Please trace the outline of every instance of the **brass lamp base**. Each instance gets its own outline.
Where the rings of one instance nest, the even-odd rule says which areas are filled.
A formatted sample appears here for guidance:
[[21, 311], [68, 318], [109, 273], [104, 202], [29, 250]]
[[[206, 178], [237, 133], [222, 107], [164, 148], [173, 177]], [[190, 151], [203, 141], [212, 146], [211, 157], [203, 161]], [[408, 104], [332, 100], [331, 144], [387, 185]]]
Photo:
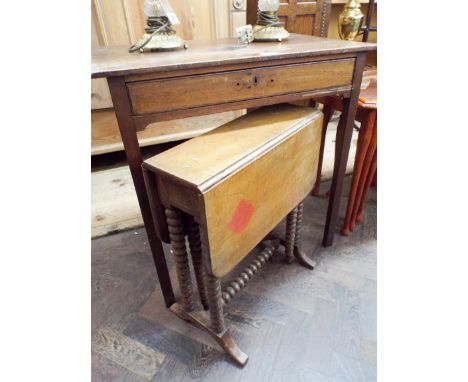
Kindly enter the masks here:
[[289, 33], [284, 27], [280, 26], [271, 26], [255, 25], [253, 29], [254, 41], [278, 41], [280, 42], [285, 39], [289, 38]]
[[146, 32], [140, 40], [129, 48], [129, 52], [134, 52], [138, 51], [142, 53], [147, 52], [167, 51], [179, 48], [183, 48], [187, 49], [187, 45], [185, 41], [178, 36], [175, 31], [171, 28], [171, 24], [169, 20], [166, 16], [155, 16], [153, 17], [148, 17], [147, 23], [148, 27], [144, 29]]
[[149, 39], [149, 40], [143, 47], [138, 50], [141, 52], [149, 52], [164, 51], [168, 51], [180, 48], [184, 48], [187, 49], [187, 45], [185, 41], [176, 34], [172, 32], [163, 32], [152, 35], [147, 33], [146, 32], [143, 36], [137, 43], [137, 45], [143, 45], [144, 42]]
[[283, 27], [283, 23], [278, 18], [276, 11], [259, 11], [257, 15], [257, 24], [253, 28], [253, 33], [254, 41], [281, 41], [289, 37], [288, 31]]

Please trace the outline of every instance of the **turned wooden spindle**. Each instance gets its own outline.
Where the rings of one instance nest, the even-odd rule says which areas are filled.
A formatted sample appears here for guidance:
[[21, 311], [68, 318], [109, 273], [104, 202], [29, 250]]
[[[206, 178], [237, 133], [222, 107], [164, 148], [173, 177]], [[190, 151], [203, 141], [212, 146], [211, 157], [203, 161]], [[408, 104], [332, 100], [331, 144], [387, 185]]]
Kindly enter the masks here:
[[287, 215], [286, 224], [286, 230], [285, 251], [286, 261], [291, 264], [294, 260], [294, 251], [296, 232], [296, 224], [297, 220], [298, 208], [296, 207]]
[[189, 243], [191, 257], [200, 298], [203, 307], [206, 311], [208, 308], [208, 301], [206, 283], [206, 273], [205, 268], [203, 264], [202, 251], [199, 226], [194, 220], [192, 216], [188, 215], [187, 218], [188, 244]]
[[219, 278], [209, 273], [207, 275], [207, 282], [208, 302], [212, 329], [215, 333], [219, 334], [224, 332], [225, 328], [222, 299], [221, 296], [221, 286]]
[[302, 246], [302, 240], [301, 231], [303, 222], [304, 204], [303, 202], [302, 202], [298, 204], [297, 209], [296, 225], [295, 236], [295, 246], [300, 250]]
[[245, 287], [250, 280], [272, 257], [276, 248], [269, 246], [262, 251], [252, 262], [236, 279], [232, 280], [229, 284], [224, 290], [222, 294], [222, 298], [223, 302], [227, 305], [237, 293], [239, 293], [241, 289]]
[[195, 306], [194, 302], [192, 282], [186, 248], [184, 227], [182, 219], [182, 215], [179, 210], [172, 208], [167, 208], [165, 211], [168, 228], [171, 244], [172, 251], [176, 264], [176, 269], [181, 295], [181, 304], [185, 311], [189, 312], [194, 310]]

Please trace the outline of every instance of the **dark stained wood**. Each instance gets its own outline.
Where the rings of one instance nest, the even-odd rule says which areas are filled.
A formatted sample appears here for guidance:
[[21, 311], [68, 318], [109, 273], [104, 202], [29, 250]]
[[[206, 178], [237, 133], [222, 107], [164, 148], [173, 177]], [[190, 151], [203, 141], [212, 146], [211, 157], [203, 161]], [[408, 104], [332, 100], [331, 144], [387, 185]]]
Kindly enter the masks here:
[[247, 286], [248, 282], [252, 279], [254, 275], [258, 272], [265, 266], [267, 262], [271, 260], [277, 248], [275, 244], [275, 246], [270, 246], [264, 249], [235, 279], [230, 281], [227, 287], [225, 287], [222, 296], [223, 303], [227, 305], [241, 290]]
[[343, 180], [346, 168], [354, 124], [363, 71], [365, 63], [365, 54], [359, 54], [356, 61], [353, 82], [353, 88], [350, 97], [343, 100], [343, 111], [341, 119], [342, 125], [337, 131], [337, 148], [335, 158], [335, 167], [330, 192], [330, 199], [325, 227], [323, 242], [323, 246], [331, 246], [333, 243], [334, 232], [338, 216]]
[[292, 34], [287, 41], [280, 43], [263, 43], [251, 44], [247, 46], [239, 45], [236, 39], [224, 39], [204, 41], [189, 41], [189, 49], [169, 52], [161, 52], [157, 54], [129, 54], [127, 46], [100, 47], [93, 50], [91, 72], [92, 78], [138, 75], [153, 72], [162, 72], [174, 70], [188, 70], [201, 67], [205, 68], [244, 63], [254, 66], [256, 62], [267, 62], [273, 60], [307, 57], [316, 57], [324, 55], [352, 53], [375, 50], [375, 44], [329, 39], [318, 37]]
[[332, 107], [325, 103], [322, 111], [324, 115], [322, 131], [320, 148], [318, 166], [317, 171], [316, 182], [312, 194], [314, 196], [319, 196], [320, 192], [321, 174], [322, 170], [323, 162], [324, 151], [326, 138], [327, 128], [334, 111]]
[[136, 129], [131, 116], [131, 111], [124, 81], [121, 77], [117, 77], [108, 79], [109, 86], [119, 126], [120, 133], [123, 141], [126, 155], [132, 176], [138, 200], [147, 232], [162, 290], [168, 307], [174, 302], [174, 296], [170, 279], [161, 243], [157, 236], [158, 221], [153, 221], [149, 202], [145, 187], [144, 178], [141, 166], [143, 162], [138, 141]]
[[295, 237], [294, 252], [294, 256], [298, 262], [298, 263], [311, 270], [315, 269], [316, 262], [309, 257], [304, 250], [302, 243], [302, 229], [304, 213], [304, 202], [301, 202], [297, 207], [296, 228]]
[[199, 295], [201, 304], [206, 311], [208, 308], [208, 302], [206, 280], [206, 270], [203, 261], [202, 246], [199, 226], [193, 219], [190, 215], [186, 215], [187, 233], [188, 242], [190, 249], [190, 253]]
[[178, 283], [181, 294], [181, 302], [183, 309], [187, 312], [193, 311], [195, 308], [195, 304], [192, 279], [190, 270], [185, 238], [186, 234], [182, 218], [183, 218], [182, 212], [174, 208], [168, 208], [165, 210], [170, 237], [172, 252], [176, 264], [176, 268], [178, 279]]

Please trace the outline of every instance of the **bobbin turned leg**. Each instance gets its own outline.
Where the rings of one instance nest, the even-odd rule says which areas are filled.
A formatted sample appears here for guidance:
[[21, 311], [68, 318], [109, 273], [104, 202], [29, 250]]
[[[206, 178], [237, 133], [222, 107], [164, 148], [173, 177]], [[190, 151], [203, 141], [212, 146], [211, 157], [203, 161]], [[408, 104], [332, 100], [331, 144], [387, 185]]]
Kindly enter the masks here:
[[212, 329], [215, 333], [220, 334], [225, 331], [225, 325], [224, 321], [223, 308], [221, 296], [221, 287], [220, 280], [216, 277], [214, 275], [208, 274], [207, 279], [208, 300], [210, 316], [211, 323]]
[[287, 263], [292, 263], [294, 260], [294, 254], [295, 250], [294, 250], [296, 231], [297, 216], [298, 210], [296, 206], [287, 216], [286, 221], [286, 227], [285, 250], [285, 254]]
[[229, 329], [226, 329], [224, 320], [223, 309], [223, 303], [221, 295], [221, 287], [220, 280], [215, 276], [208, 273], [207, 279], [208, 300], [211, 324], [211, 329], [220, 339], [219, 343], [223, 348], [239, 365], [244, 366], [248, 359], [248, 356], [239, 349], [235, 343], [230, 333]]
[[172, 251], [176, 264], [176, 269], [181, 295], [181, 304], [184, 310], [188, 312], [193, 311], [195, 306], [194, 302], [192, 282], [188, 260], [185, 241], [185, 235], [181, 212], [174, 208], [167, 208], [165, 211], [171, 244]]
[[193, 266], [198, 289], [201, 302], [205, 310], [209, 309], [208, 308], [208, 303], [206, 283], [206, 274], [204, 266], [203, 267], [202, 252], [199, 225], [195, 222], [192, 216], [188, 215], [187, 224], [188, 235], [188, 239], [192, 261]]
[[305, 267], [310, 269], [314, 269], [316, 263], [312, 260], [308, 258], [302, 248], [302, 237], [301, 232], [303, 220], [303, 216], [304, 204], [302, 201], [297, 207], [297, 212], [295, 232], [295, 238], [294, 255], [298, 262]]
[[193, 292], [184, 237], [184, 233], [181, 212], [175, 209], [167, 209], [166, 214], [171, 242], [172, 249], [176, 262], [176, 268], [182, 297], [181, 304], [175, 302], [169, 309], [180, 318], [191, 323], [201, 329], [209, 333], [232, 359], [240, 366], [244, 366], [248, 360], [248, 356], [239, 349], [235, 343], [229, 330], [225, 328], [223, 309], [223, 302], [221, 298], [221, 286], [218, 278], [203, 271], [204, 280], [207, 280], [206, 290], [207, 292], [206, 297], [209, 308], [211, 325], [208, 325], [202, 311], [194, 311], [194, 305]]

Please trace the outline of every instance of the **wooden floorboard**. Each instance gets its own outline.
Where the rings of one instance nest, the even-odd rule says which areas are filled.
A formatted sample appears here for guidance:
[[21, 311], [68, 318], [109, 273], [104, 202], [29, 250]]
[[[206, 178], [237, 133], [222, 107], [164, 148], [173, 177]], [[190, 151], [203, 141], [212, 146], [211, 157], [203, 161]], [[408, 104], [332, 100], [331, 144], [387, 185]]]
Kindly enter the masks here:
[[[138, 139], [139, 143], [142, 147], [187, 139], [203, 134], [230, 121], [241, 115], [243, 111], [234, 111], [209, 115], [155, 123], [149, 125], [142, 131], [138, 132]], [[93, 110], [91, 117], [91, 155], [95, 155], [118, 151], [124, 149], [119, 131], [116, 117], [113, 109], [107, 109], [103, 110]]]
[[[127, 166], [124, 164], [118, 167], [112, 167], [104, 169], [101, 166], [98, 171], [93, 171], [91, 176], [92, 192], [92, 236], [93, 238], [124, 230], [142, 226], [142, 219], [130, 172]], [[333, 167], [336, 129], [338, 118], [336, 115], [330, 123], [327, 131], [323, 170], [323, 180], [331, 179]], [[357, 140], [357, 131], [354, 132], [348, 163], [347, 173], [352, 173]]]
[[[304, 248], [318, 263], [312, 272], [296, 264], [285, 264], [281, 252], [261, 271], [231, 304], [226, 319], [240, 348], [250, 356], [249, 361], [243, 369], [236, 367], [210, 337], [171, 314], [164, 306], [145, 233], [141, 228], [102, 237], [92, 240], [92, 374], [94, 382], [109, 381], [232, 381], [273, 382], [320, 381], [376, 381], [376, 234], [376, 190], [372, 188], [366, 207], [365, 221], [348, 237], [336, 236], [333, 247], [324, 248], [320, 245], [328, 200], [324, 197], [308, 197], [305, 204]], [[164, 246], [172, 276], [175, 270], [168, 248]], [[342, 224], [345, 206], [343, 198], [340, 219]], [[350, 184], [350, 177], [345, 180], [345, 195]]]

